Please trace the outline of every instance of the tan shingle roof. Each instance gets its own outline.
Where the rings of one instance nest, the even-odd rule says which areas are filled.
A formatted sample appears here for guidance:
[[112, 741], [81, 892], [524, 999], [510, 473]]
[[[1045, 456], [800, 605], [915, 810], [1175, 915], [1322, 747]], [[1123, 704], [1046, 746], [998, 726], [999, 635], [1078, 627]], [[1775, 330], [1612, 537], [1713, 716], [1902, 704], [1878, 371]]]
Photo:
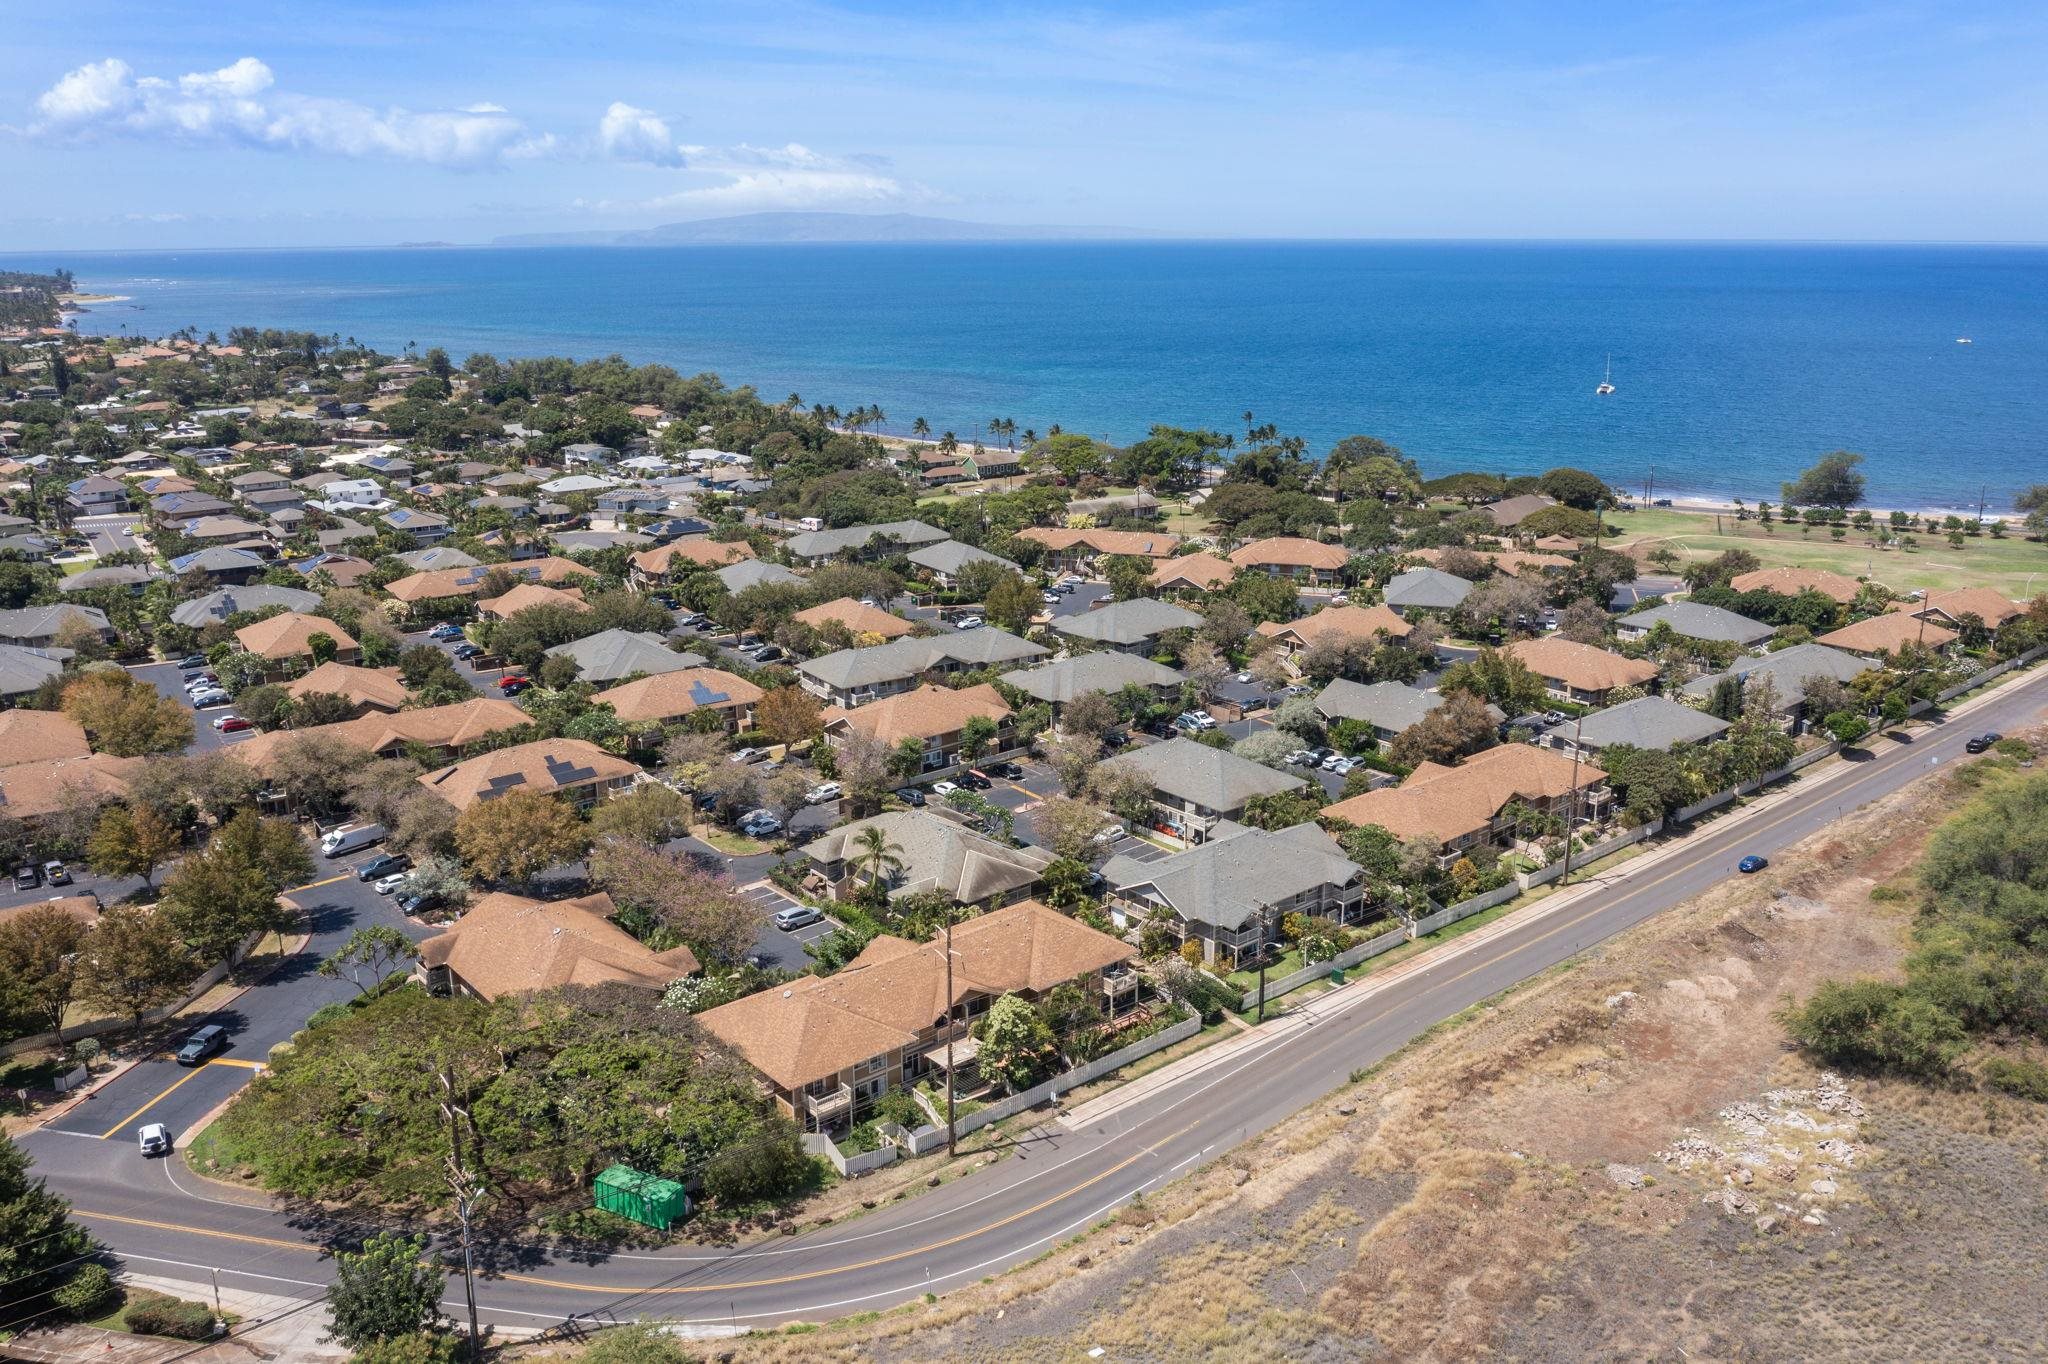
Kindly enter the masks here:
[[480, 801], [517, 791], [554, 792], [600, 782], [627, 779], [639, 770], [635, 764], [609, 754], [591, 742], [573, 739], [554, 739], [531, 742], [493, 751], [419, 776], [419, 783], [461, 811]]
[[657, 991], [700, 968], [687, 946], [657, 954], [609, 921], [614, 902], [602, 893], [578, 899], [546, 903], [500, 892], [480, 898], [454, 925], [420, 945], [420, 962], [429, 967], [447, 967], [476, 993], [488, 999], [566, 986], [622, 983]]
[[561, 606], [579, 612], [587, 612], [592, 608], [583, 600], [580, 589], [562, 589], [536, 583], [521, 583], [500, 596], [478, 602], [478, 610], [502, 617], [509, 617], [519, 611], [539, 606]]
[[1148, 578], [1153, 585], [1163, 587], [1182, 583], [1206, 591], [1228, 583], [1237, 575], [1237, 567], [1225, 559], [1209, 553], [1196, 553], [1163, 560]]
[[[1574, 760], [1551, 749], [1516, 743], [1488, 749], [1453, 767], [1422, 763], [1400, 786], [1367, 792], [1324, 808], [1324, 817], [1344, 819], [1357, 826], [1379, 825], [1400, 839], [1423, 836], [1445, 843], [1486, 828], [1496, 814], [1515, 800], [1554, 799], [1573, 788]], [[1605, 771], [1582, 762], [1577, 766], [1577, 786], [1582, 790], [1605, 781]]]
[[512, 701], [491, 697], [479, 697], [470, 701], [385, 714], [374, 712], [349, 721], [293, 731], [271, 731], [232, 746], [226, 750], [257, 771], [268, 773], [276, 748], [293, 738], [310, 734], [332, 739], [375, 753], [387, 753], [413, 742], [432, 748], [460, 749], [491, 735], [522, 728], [531, 718]]
[[1017, 538], [1033, 540], [1055, 551], [1082, 545], [1100, 554], [1163, 558], [1170, 556], [1180, 543], [1180, 536], [1159, 532], [1119, 530], [1096, 528], [1079, 529], [1033, 527], [1018, 531]]
[[28, 762], [0, 768], [0, 813], [18, 819], [34, 819], [64, 808], [77, 793], [90, 792], [109, 799], [124, 799], [144, 759], [100, 753], [88, 756]]
[[1736, 592], [1767, 591], [1792, 598], [1804, 591], [1815, 591], [1842, 605], [1854, 600], [1861, 586], [1855, 579], [1826, 570], [1788, 566], [1777, 566], [1737, 575], [1730, 580], [1729, 586]]
[[1974, 587], [1931, 593], [1920, 603], [1895, 603], [1892, 609], [1916, 614], [1927, 611], [1936, 611], [1955, 621], [1968, 613], [1975, 615], [1987, 626], [1994, 629], [2024, 612], [2025, 608], [1990, 587]]
[[1347, 605], [1327, 608], [1310, 616], [1288, 623], [1266, 622], [1257, 627], [1258, 633], [1273, 638], [1291, 637], [1306, 648], [1322, 635], [1334, 633], [1351, 639], [1369, 640], [1382, 633], [1394, 639], [1406, 638], [1413, 626], [1384, 605], [1365, 607]]
[[239, 629], [235, 636], [244, 649], [270, 660], [281, 660], [311, 654], [309, 639], [315, 634], [327, 634], [339, 649], [345, 651], [358, 648], [358, 642], [336, 623], [324, 617], [294, 612], [287, 612]]
[[330, 661], [320, 665], [286, 686], [287, 692], [295, 698], [314, 693], [330, 693], [344, 696], [359, 705], [368, 705], [391, 711], [402, 709], [409, 697], [397, 668], [369, 668]]
[[85, 756], [91, 751], [83, 728], [68, 716], [58, 712], [12, 709], [0, 713], [0, 767]]
[[1333, 571], [1343, 569], [1349, 561], [1349, 553], [1340, 545], [1325, 544], [1299, 537], [1271, 537], [1242, 546], [1228, 556], [1231, 562], [1242, 567], [1274, 565]]
[[927, 739], [959, 731], [970, 718], [980, 716], [999, 723], [1013, 713], [991, 683], [956, 689], [930, 684], [852, 709], [832, 708], [821, 715], [827, 731], [863, 733], [891, 748], [905, 738]]
[[893, 639], [909, 633], [915, 628], [911, 623], [884, 610], [864, 605], [856, 599], [844, 597], [796, 612], [793, 620], [816, 628], [830, 622], [838, 623], [857, 635], [876, 635], [886, 639]]
[[1032, 900], [958, 923], [953, 930], [953, 993], [948, 999], [943, 942], [919, 944], [886, 935], [874, 939], [858, 958], [832, 976], [802, 978], [705, 1012], [698, 1021], [782, 1089], [793, 1090], [900, 1047], [909, 1046], [944, 1017], [949, 1007], [976, 994], [994, 996], [1017, 991], [1041, 992], [1135, 955], [1131, 947]]
[[503, 564], [484, 564], [425, 571], [392, 581], [384, 590], [399, 601], [410, 602], [476, 594], [492, 569], [504, 569], [519, 575], [524, 581], [553, 585], [578, 577], [596, 577], [595, 571], [567, 559], [551, 556]]
[[745, 542], [718, 542], [707, 539], [683, 539], [638, 552], [630, 556], [629, 563], [646, 573], [659, 575], [668, 573], [677, 559], [704, 566], [721, 567], [738, 561], [757, 557], [751, 545]]
[[619, 720], [629, 723], [669, 720], [684, 717], [703, 709], [721, 709], [756, 704], [764, 695], [763, 690], [749, 681], [723, 670], [708, 668], [689, 668], [645, 677], [592, 695], [592, 704], [610, 704]]
[[1885, 613], [1865, 619], [1816, 637], [1814, 643], [1862, 654], [1891, 653], [1905, 645], [1919, 643], [1931, 649], [1944, 647], [1960, 638], [1957, 632], [1920, 616], [1897, 613]]
[[1646, 660], [1633, 659], [1589, 645], [1558, 637], [1545, 637], [1516, 642], [1503, 648], [1502, 653], [1519, 660], [1540, 677], [1560, 679], [1572, 689], [1590, 692], [1603, 692], [1617, 687], [1644, 685], [1654, 680], [1660, 673], [1656, 665]]

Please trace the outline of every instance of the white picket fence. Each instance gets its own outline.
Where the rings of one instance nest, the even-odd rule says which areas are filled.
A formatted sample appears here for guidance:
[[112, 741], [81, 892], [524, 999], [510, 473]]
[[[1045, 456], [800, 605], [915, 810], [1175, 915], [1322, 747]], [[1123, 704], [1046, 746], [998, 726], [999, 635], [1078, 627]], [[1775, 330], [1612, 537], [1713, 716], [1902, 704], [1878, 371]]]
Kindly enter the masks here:
[[857, 1177], [889, 1165], [897, 1159], [900, 1153], [898, 1146], [886, 1143], [875, 1150], [849, 1156], [842, 1152], [829, 1136], [814, 1132], [806, 1132], [801, 1135], [801, 1144], [810, 1154], [827, 1160], [842, 1177]]
[[[1335, 970], [1347, 969], [1379, 955], [1409, 940], [1410, 935], [1404, 926], [1396, 926], [1325, 961], [1306, 966], [1285, 976], [1269, 978], [1263, 990], [1263, 1000], [1270, 1001], [1311, 982], [1325, 977]], [[1243, 1012], [1255, 1010], [1262, 1001], [1262, 992], [1257, 986], [1243, 996], [1240, 1007]]]

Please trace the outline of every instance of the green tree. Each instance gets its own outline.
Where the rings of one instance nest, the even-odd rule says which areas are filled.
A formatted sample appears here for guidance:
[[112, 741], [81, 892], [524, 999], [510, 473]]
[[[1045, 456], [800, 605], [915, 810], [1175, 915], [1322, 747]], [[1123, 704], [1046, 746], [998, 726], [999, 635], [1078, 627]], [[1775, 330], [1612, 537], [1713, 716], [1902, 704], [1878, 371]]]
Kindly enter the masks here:
[[1445, 669], [1439, 683], [1439, 690], [1447, 696], [1453, 693], [1467, 693], [1499, 707], [1510, 716], [1519, 715], [1541, 704], [1546, 694], [1542, 679], [1515, 656], [1494, 648], [1482, 648], [1471, 661], [1454, 664]]
[[150, 1010], [178, 999], [196, 974], [196, 967], [170, 915], [133, 906], [116, 904], [104, 910], [80, 947], [77, 993], [81, 1003], [129, 1017], [139, 1036], [144, 1015]]
[[1031, 620], [1040, 608], [1038, 593], [1022, 576], [1015, 573], [1007, 573], [993, 584], [983, 596], [983, 614], [997, 625], [1014, 633], [1021, 633], [1028, 628]]
[[1824, 455], [1796, 479], [1782, 484], [1782, 495], [1787, 503], [1842, 511], [1861, 502], [1865, 493], [1865, 479], [1858, 467], [1863, 461], [1862, 455], [1843, 450], [1837, 450]]
[[208, 854], [237, 859], [256, 870], [273, 894], [306, 884], [314, 875], [314, 861], [307, 842], [291, 821], [260, 817], [253, 809], [245, 808], [237, 812], [215, 835], [207, 850]]
[[1586, 511], [1613, 504], [1612, 490], [1598, 476], [1570, 467], [1560, 467], [1549, 470], [1538, 478], [1538, 489], [1562, 505]]
[[854, 862], [867, 874], [866, 891], [874, 903], [886, 902], [889, 881], [904, 869], [901, 846], [890, 840], [885, 830], [878, 825], [870, 824], [859, 831], [855, 838]]
[[87, 672], [65, 685], [62, 709], [84, 729], [95, 751], [127, 756], [177, 752], [190, 745], [193, 735], [192, 713], [172, 698], [160, 695], [154, 687], [120, 670]]
[[10, 1139], [0, 1137], [0, 1312], [10, 1324], [35, 1314], [38, 1300], [54, 1286], [58, 1275], [91, 1250], [92, 1240], [84, 1229], [71, 1221], [68, 1201], [48, 1191], [43, 1179], [31, 1177], [32, 1158]]
[[487, 880], [529, 882], [549, 868], [576, 859], [587, 846], [587, 828], [566, 802], [547, 792], [519, 791], [493, 800], [476, 802], [457, 817], [454, 839], [462, 860], [472, 873]]
[[62, 1045], [64, 1018], [76, 989], [77, 958], [89, 930], [86, 922], [58, 907], [44, 904], [21, 907], [0, 918], [0, 1003], [10, 1011], [25, 1009], [47, 1023]]
[[379, 1233], [368, 1238], [357, 1252], [340, 1251], [335, 1255], [336, 1277], [327, 1297], [332, 1329], [327, 1338], [359, 1350], [379, 1341], [415, 1335], [440, 1321], [438, 1303], [445, 1289], [446, 1273], [427, 1257], [427, 1238]]
[[228, 963], [249, 935], [280, 927], [284, 919], [277, 892], [259, 867], [238, 850], [209, 849], [206, 853], [184, 859], [167, 879], [157, 908], [194, 952], [204, 959]]
[[985, 716], [970, 716], [963, 724], [959, 752], [962, 760], [971, 764], [988, 751], [990, 743], [996, 738], [999, 727], [995, 721]]
[[981, 1072], [1015, 1093], [1029, 1088], [1047, 1075], [1057, 1058], [1057, 1045], [1048, 1026], [1035, 1007], [1017, 995], [1007, 993], [996, 1000], [973, 1030], [981, 1046], [978, 1055]]
[[347, 979], [364, 995], [380, 984], [393, 968], [418, 958], [418, 949], [407, 936], [393, 926], [378, 924], [356, 928], [341, 947], [320, 962], [317, 973], [331, 979]]

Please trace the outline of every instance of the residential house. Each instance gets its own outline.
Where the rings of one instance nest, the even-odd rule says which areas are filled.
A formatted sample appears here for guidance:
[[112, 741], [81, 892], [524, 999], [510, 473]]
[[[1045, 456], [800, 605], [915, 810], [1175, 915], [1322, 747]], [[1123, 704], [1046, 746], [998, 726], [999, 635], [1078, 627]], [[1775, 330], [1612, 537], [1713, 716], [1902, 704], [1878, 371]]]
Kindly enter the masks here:
[[1961, 638], [1960, 632], [1934, 622], [1932, 612], [1917, 615], [1886, 611], [1817, 636], [1814, 643], [1873, 658], [1889, 656], [1908, 646], [1916, 646], [1940, 652]]
[[1095, 692], [1113, 696], [1134, 685], [1142, 688], [1162, 703], [1177, 698], [1188, 679], [1184, 674], [1138, 654], [1106, 650], [1077, 655], [1031, 668], [1004, 673], [1001, 681], [1051, 705], [1056, 718], [1073, 699]]
[[1523, 744], [1507, 744], [1472, 755], [1453, 768], [1425, 761], [1398, 786], [1369, 791], [1324, 808], [1324, 819], [1343, 819], [1355, 826], [1377, 825], [1402, 840], [1425, 839], [1437, 846], [1439, 865], [1447, 866], [1476, 848], [1506, 845], [1539, 832], [1545, 821], [1578, 824], [1600, 820], [1613, 797], [1603, 770], [1549, 749]]
[[421, 545], [430, 545], [446, 538], [452, 533], [452, 527], [446, 518], [431, 511], [413, 508], [400, 507], [386, 513], [381, 519], [387, 526], [411, 536]]
[[1978, 626], [1994, 631], [2026, 612], [2027, 607], [1988, 587], [1972, 587], [1931, 593], [1920, 600], [1893, 603], [1890, 610], [1942, 622], [1956, 628], [1967, 627], [1973, 619]]
[[433, 993], [451, 993], [489, 1000], [570, 986], [627, 985], [658, 994], [677, 980], [696, 974], [701, 967], [687, 945], [656, 953], [610, 921], [615, 907], [608, 894], [599, 893], [576, 899], [541, 901], [502, 892], [482, 896], [455, 922], [420, 944], [414, 975]]
[[494, 750], [421, 775], [418, 783], [459, 810], [521, 790], [560, 795], [582, 809], [630, 787], [640, 769], [636, 764], [609, 754], [591, 742], [573, 739], [546, 739]]
[[[1512, 576], [1534, 573], [1549, 575], [1570, 567], [1573, 561], [1565, 555], [1553, 552], [1506, 550], [1477, 547], [1472, 548], [1433, 546], [1404, 551], [1405, 557], [1416, 559], [1432, 567], [1440, 567], [1442, 559], [1451, 551], [1473, 554], [1491, 567], [1495, 572]], [[1567, 546], [1576, 551], [1576, 544], [1565, 540]]]
[[147, 759], [139, 757], [120, 757], [107, 753], [94, 754], [20, 762], [0, 767], [0, 810], [13, 820], [32, 825], [46, 817], [75, 807], [82, 799], [125, 800]]
[[1121, 518], [1152, 519], [1161, 515], [1162, 504], [1159, 498], [1147, 491], [1140, 489], [1128, 494], [1074, 500], [1068, 503], [1067, 511], [1071, 515], [1087, 516], [1103, 521]]
[[628, 560], [630, 579], [639, 586], [677, 581], [704, 567], [720, 567], [757, 557], [751, 545], [743, 541], [721, 542], [704, 539], [680, 539], [631, 555]]
[[1761, 656], [1741, 656], [1728, 671], [1695, 679], [1683, 688], [1684, 695], [1695, 698], [1710, 698], [1723, 678], [1737, 678], [1746, 696], [1757, 685], [1768, 683], [1774, 697], [1773, 712], [1795, 732], [1808, 721], [1826, 717], [1804, 715], [1807, 680], [1821, 675], [1846, 684], [1873, 666], [1869, 660], [1817, 643], [1794, 646]]
[[1368, 644], [1408, 638], [1413, 626], [1384, 605], [1365, 606], [1329, 606], [1291, 623], [1267, 622], [1257, 626], [1257, 633], [1272, 639], [1289, 655], [1304, 652], [1320, 639], [1328, 637]]
[[281, 607], [290, 612], [307, 612], [321, 606], [321, 594], [312, 591], [261, 584], [250, 585], [225, 587], [181, 603], [172, 610], [170, 618], [173, 623], [195, 629], [222, 622], [237, 614]]
[[275, 552], [275, 545], [267, 528], [238, 516], [219, 515], [199, 517], [183, 524], [182, 533], [190, 541], [200, 544], [214, 543], [246, 550], [260, 556], [267, 556]]
[[1160, 826], [1192, 843], [1202, 841], [1221, 820], [1239, 821], [1251, 797], [1296, 791], [1307, 784], [1305, 780], [1185, 737], [1126, 751], [1103, 766], [1141, 773], [1153, 784], [1151, 798]]
[[352, 720], [296, 730], [261, 732], [225, 750], [265, 777], [275, 775], [277, 749], [302, 737], [336, 742], [383, 758], [419, 753], [431, 760], [449, 761], [469, 746], [522, 729], [531, 723], [531, 717], [510, 700], [493, 697], [479, 697], [463, 702], [391, 712], [372, 710]]
[[303, 508], [305, 498], [301, 492], [287, 487], [244, 494], [241, 500], [256, 514], [274, 518], [279, 518]]
[[110, 642], [115, 634], [105, 613], [98, 608], [68, 603], [0, 610], [0, 643], [46, 649], [56, 644], [60, 636], [87, 630]]
[[273, 469], [253, 469], [228, 479], [228, 486], [232, 488], [237, 496], [246, 498], [250, 494], [285, 489], [291, 486], [290, 480], [283, 474]]
[[215, 581], [227, 584], [245, 585], [268, 571], [270, 566], [265, 559], [244, 549], [221, 546], [215, 546], [169, 559], [169, 566], [173, 577], [183, 577], [188, 574], [199, 574]]
[[[1369, 725], [1377, 742], [1390, 743], [1445, 701], [1441, 693], [1433, 689], [1427, 690], [1392, 681], [1364, 684], [1339, 677], [1328, 684], [1316, 697], [1316, 708], [1326, 721], [1352, 720]], [[1507, 717], [1496, 707], [1487, 707], [1498, 723], [1504, 723]]]
[[563, 446], [559, 452], [564, 469], [580, 466], [601, 466], [611, 464], [617, 457], [617, 451], [605, 445], [593, 442], [578, 442]]
[[889, 556], [948, 540], [947, 533], [919, 521], [905, 521], [805, 532], [789, 538], [784, 547], [791, 557], [814, 566], [845, 556], [863, 560]]
[[1148, 921], [1162, 909], [1182, 941], [1200, 942], [1205, 964], [1227, 970], [1257, 959], [1281, 939], [1281, 927], [1288, 916], [1298, 914], [1340, 925], [1354, 924], [1371, 916], [1365, 870], [1345, 856], [1332, 836], [1310, 821], [1274, 833], [1229, 823], [1218, 826], [1209, 841], [1190, 849], [1148, 861], [1116, 855], [1102, 868], [1113, 916], [1119, 926]]
[[1102, 606], [1077, 615], [1055, 617], [1053, 627], [1061, 634], [1107, 648], [1129, 653], [1150, 654], [1158, 647], [1160, 636], [1169, 629], [1194, 630], [1206, 623], [1201, 615], [1182, 607], [1147, 597], [1139, 597]]
[[99, 474], [68, 483], [66, 501], [81, 515], [99, 515], [125, 512], [129, 505], [126, 485]]
[[61, 676], [64, 663], [73, 656], [73, 651], [66, 649], [44, 649], [26, 648], [9, 644], [0, 644], [0, 702], [11, 703], [19, 697], [34, 693], [50, 678]]
[[358, 642], [336, 623], [324, 617], [293, 611], [265, 619], [237, 630], [236, 639], [241, 648], [262, 658], [267, 663], [261, 681], [277, 682], [309, 669], [320, 660], [313, 657], [313, 637], [324, 635], [333, 645], [332, 660], [346, 663], [360, 662], [361, 652]]
[[1687, 601], [1664, 602], [1652, 608], [1621, 618], [1616, 624], [1617, 637], [1625, 641], [1644, 638], [1659, 624], [1665, 624], [1682, 637], [1707, 642], [1724, 642], [1749, 647], [1762, 643], [1775, 633], [1774, 627], [1718, 607]]
[[[840, 749], [857, 734], [874, 741], [893, 754], [907, 740], [917, 743], [924, 752], [916, 780], [933, 780], [963, 764], [999, 759], [1021, 748], [1010, 722], [1014, 714], [994, 687], [986, 683], [958, 689], [931, 684], [850, 709], [832, 708], [821, 714], [827, 746]], [[995, 727], [984, 739], [983, 747], [971, 759], [963, 751], [966, 726], [978, 718]]]
[[1345, 547], [1296, 537], [1274, 537], [1253, 542], [1231, 552], [1227, 558], [1242, 570], [1263, 573], [1271, 577], [1286, 578], [1311, 586], [1333, 586], [1341, 584], [1350, 556]]
[[962, 571], [971, 563], [987, 563], [1021, 575], [1022, 569], [1012, 561], [971, 546], [949, 539], [911, 551], [906, 557], [911, 565], [921, 570], [940, 588], [949, 590], [958, 585]]
[[1102, 560], [1111, 557], [1130, 557], [1162, 560], [1171, 557], [1181, 544], [1181, 537], [1163, 532], [1120, 530], [1101, 528], [1061, 528], [1029, 527], [1018, 532], [1016, 538], [1033, 541], [1045, 546], [1045, 564], [1054, 573], [1073, 573], [1088, 577], [1100, 577]]
[[231, 504], [219, 498], [194, 491], [175, 493], [154, 498], [150, 505], [150, 520], [159, 527], [181, 528], [184, 524], [202, 517], [224, 515], [234, 510]]
[[60, 711], [12, 710], [0, 713], [0, 767], [83, 758], [90, 755], [91, 748], [84, 730], [74, 719]]
[[1467, 580], [1434, 568], [1423, 567], [1406, 571], [1396, 575], [1387, 582], [1384, 593], [1385, 605], [1405, 620], [1421, 615], [1441, 615], [1456, 611], [1475, 586]]
[[1498, 529], [1511, 530], [1536, 512], [1558, 505], [1554, 499], [1545, 495], [1532, 493], [1503, 498], [1483, 508]]
[[374, 710], [390, 713], [403, 709], [410, 697], [397, 668], [371, 668], [331, 661], [316, 666], [304, 675], [285, 684], [286, 690], [295, 700], [317, 693], [342, 696], [351, 702], [358, 715]]
[[664, 638], [656, 634], [613, 628], [547, 649], [549, 657], [567, 657], [577, 664], [579, 680], [595, 684], [619, 682], [631, 676], [665, 674], [702, 666], [705, 660], [700, 654], [672, 651]]
[[843, 627], [857, 640], [881, 642], [899, 638], [912, 632], [916, 627], [910, 622], [889, 612], [850, 598], [843, 597], [796, 612], [791, 619], [816, 630], [832, 624]]
[[1645, 696], [1591, 713], [1571, 724], [1556, 726], [1544, 737], [1551, 747], [1567, 753], [1575, 751], [1590, 758], [1618, 744], [1646, 750], [1668, 751], [1685, 744], [1704, 743], [1720, 736], [1729, 728], [1728, 722], [1662, 696]]
[[968, 828], [963, 815], [928, 808], [889, 812], [836, 827], [798, 850], [809, 862], [804, 882], [835, 899], [853, 899], [864, 893], [876, 870], [865, 859], [860, 836], [867, 829], [879, 829], [899, 866], [885, 870], [886, 891], [891, 901], [916, 893], [939, 892], [961, 904], [993, 909], [1027, 899], [1054, 858], [1049, 850], [1032, 845], [1013, 847]]
[[1166, 593], [1193, 592], [1208, 593], [1228, 585], [1238, 573], [1237, 566], [1216, 555], [1200, 552], [1166, 559], [1158, 564], [1149, 577], [1150, 584], [1159, 591]]
[[1655, 662], [1632, 658], [1553, 635], [1515, 642], [1503, 647], [1502, 653], [1522, 663], [1543, 681], [1547, 693], [1556, 698], [1594, 706], [1605, 705], [1610, 692], [1622, 687], [1650, 687], [1660, 676]]
[[636, 733], [635, 746], [651, 746], [661, 741], [661, 728], [701, 713], [718, 714], [728, 735], [753, 727], [755, 706], [766, 693], [753, 683], [721, 669], [693, 666], [644, 676], [592, 695], [591, 703], [610, 705], [619, 721], [629, 727], [654, 726]]
[[484, 620], [505, 620], [523, 610], [544, 606], [557, 607], [577, 612], [588, 612], [591, 608], [578, 587], [558, 588], [534, 582], [521, 582], [499, 596], [477, 601], [477, 615]]
[[481, 561], [457, 547], [446, 545], [441, 545], [402, 552], [393, 556], [413, 572], [429, 572], [478, 566]]
[[324, 573], [339, 587], [354, 587], [365, 577], [375, 571], [375, 566], [371, 561], [345, 554], [323, 553], [292, 563], [291, 568], [310, 579], [316, 574]]
[[842, 1129], [861, 1119], [883, 1095], [953, 1067], [956, 1088], [971, 1088], [976, 1044], [969, 1026], [1004, 994], [1034, 1002], [1062, 985], [1075, 985], [1113, 1012], [1135, 951], [1127, 944], [1031, 900], [958, 922], [948, 937], [921, 944], [890, 935], [877, 936], [850, 964], [827, 976], [804, 976], [707, 1011], [696, 1019], [705, 1030], [739, 1053], [763, 1080], [781, 1109], [809, 1130]]
[[1736, 575], [1729, 581], [1729, 588], [1738, 593], [1762, 591], [1793, 599], [1805, 592], [1815, 592], [1842, 606], [1855, 601], [1861, 585], [1853, 578], [1826, 570], [1785, 566], [1778, 566]]
[[829, 704], [850, 708], [911, 688], [929, 673], [942, 677], [964, 671], [974, 671], [1046, 655], [1051, 651], [992, 626], [931, 636], [908, 637], [880, 645], [842, 650], [803, 662], [797, 665], [799, 685]]
[[752, 587], [766, 585], [795, 585], [802, 582], [802, 577], [780, 564], [758, 559], [743, 559], [716, 570], [714, 574], [730, 593], [735, 595]]
[[157, 576], [155, 569], [140, 565], [119, 565], [111, 567], [92, 569], [63, 578], [56, 585], [58, 592], [68, 595], [74, 593], [109, 588], [126, 589], [130, 595], [140, 595]]

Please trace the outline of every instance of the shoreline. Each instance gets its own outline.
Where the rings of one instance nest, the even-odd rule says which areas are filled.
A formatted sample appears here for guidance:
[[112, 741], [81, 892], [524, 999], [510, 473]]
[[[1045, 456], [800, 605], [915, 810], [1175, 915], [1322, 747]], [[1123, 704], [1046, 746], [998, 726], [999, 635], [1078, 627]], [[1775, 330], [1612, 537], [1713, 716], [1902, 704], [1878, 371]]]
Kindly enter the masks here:
[[[1638, 509], [1713, 514], [1734, 515], [1738, 510], [1731, 498], [1719, 498], [1697, 495], [1674, 495], [1666, 499], [1672, 504], [1668, 507], [1656, 507], [1638, 503]], [[1877, 517], [1896, 509], [1917, 517], [1954, 515], [1972, 517], [1977, 515], [1976, 507], [1883, 507], [1867, 499], [1859, 507]], [[2011, 526], [2024, 520], [2016, 510], [2009, 508], [1996, 508], [1987, 503], [1982, 512], [1984, 522], [2001, 521]], [[1744, 509], [1752, 515], [1758, 503], [1747, 500]]]

